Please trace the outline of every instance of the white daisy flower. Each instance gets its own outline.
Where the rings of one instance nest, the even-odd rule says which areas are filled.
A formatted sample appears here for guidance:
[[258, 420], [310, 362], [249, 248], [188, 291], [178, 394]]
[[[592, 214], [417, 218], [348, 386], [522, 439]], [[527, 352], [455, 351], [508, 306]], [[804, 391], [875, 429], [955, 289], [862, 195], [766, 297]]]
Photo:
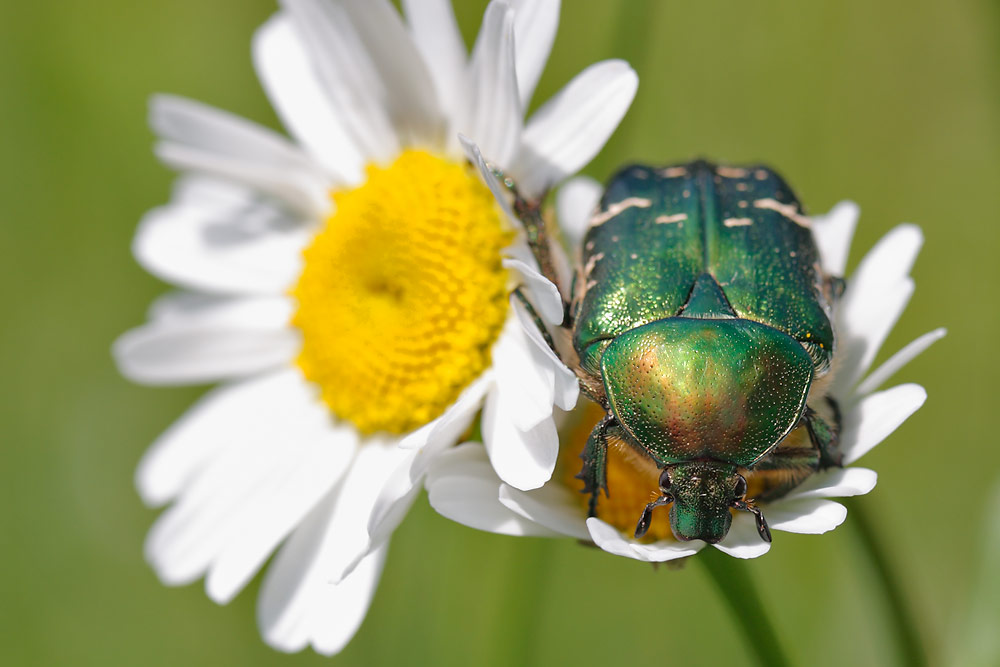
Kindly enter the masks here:
[[[575, 477], [584, 440], [605, 411], [590, 402], [591, 412], [565, 440], [561, 473], [538, 490], [523, 490], [497, 476], [480, 445], [469, 442], [447, 452], [434, 462], [426, 481], [431, 505], [445, 517], [482, 530], [511, 535], [567, 536], [593, 543], [609, 553], [657, 563], [695, 554], [707, 545], [702, 541], [681, 542], [673, 538], [665, 512], [655, 516], [645, 539], [633, 539], [636, 522], [657, 484], [659, 470], [645, 458], [630, 454], [630, 448], [608, 447], [608, 485], [612, 494], [599, 500], [596, 517], [587, 517], [587, 496], [581, 493], [582, 483]], [[835, 313], [838, 347], [835, 378], [827, 391], [839, 404], [843, 421], [840, 442], [844, 466], [849, 466], [883, 440], [923, 404], [927, 393], [917, 384], [905, 384], [879, 391], [880, 386], [894, 373], [946, 333], [942, 328], [924, 335], [903, 348], [875, 370], [867, 372], [886, 337], [902, 313], [915, 287], [909, 273], [923, 239], [915, 225], [902, 225], [890, 231], [864, 258], [848, 281]], [[829, 498], [866, 494], [876, 485], [876, 472], [862, 467], [831, 468], [813, 475], [778, 500], [760, 505], [772, 530], [817, 534], [829, 531], [844, 521], [847, 508]], [[855, 204], [843, 201], [826, 215], [811, 219], [824, 270], [831, 275], [843, 275], [859, 210]], [[569, 241], [579, 244], [603, 188], [590, 179], [575, 179], [562, 188], [556, 204]], [[771, 544], [762, 539], [750, 512], [736, 512], [727, 537], [713, 546], [737, 558], [754, 558], [767, 552]], [[542, 353], [549, 349], [526, 312], [520, 311], [523, 325]], [[761, 482], [749, 476], [750, 488]]]
[[221, 604], [233, 598], [282, 544], [264, 579], [258, 602], [258, 623], [267, 642], [279, 650], [336, 653], [349, 641], [365, 615], [383, 566], [388, 538], [414, 499], [432, 455], [457, 442], [483, 406], [484, 436], [500, 468], [517, 469], [522, 487], [538, 487], [550, 477], [558, 447], [552, 404], [569, 407], [576, 401], [576, 383], [557, 383], [558, 369], [530, 343], [509, 309], [508, 294], [518, 283], [554, 322], [563, 317], [557, 291], [524, 259], [523, 242], [462, 156], [458, 132], [473, 137], [535, 193], [541, 193], [588, 162], [612, 133], [635, 95], [637, 75], [621, 60], [591, 65], [526, 122], [522, 119], [553, 43], [560, 7], [558, 0], [491, 2], [469, 58], [447, 0], [404, 0], [405, 20], [387, 0], [283, 0], [281, 10], [255, 34], [253, 56], [264, 89], [295, 142], [264, 128], [195, 102], [164, 96], [152, 100], [152, 120], [161, 159], [184, 173], [169, 204], [146, 215], [134, 240], [134, 253], [145, 269], [184, 290], [156, 301], [146, 324], [123, 335], [113, 347], [122, 374], [147, 384], [221, 383], [156, 441], [139, 466], [136, 485], [149, 505], [174, 504], [158, 519], [146, 542], [146, 555], [163, 582], [178, 586], [205, 577], [207, 594]]

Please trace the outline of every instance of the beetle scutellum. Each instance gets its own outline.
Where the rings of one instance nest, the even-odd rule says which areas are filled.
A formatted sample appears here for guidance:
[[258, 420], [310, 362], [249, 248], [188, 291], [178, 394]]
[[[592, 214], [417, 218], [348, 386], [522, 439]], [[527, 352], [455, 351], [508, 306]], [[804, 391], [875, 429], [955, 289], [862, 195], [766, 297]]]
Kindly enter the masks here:
[[[608, 493], [605, 466], [608, 438], [615, 437], [651, 460], [659, 470], [659, 496], [642, 511], [635, 533], [638, 538], [647, 532], [654, 509], [668, 503], [671, 529], [677, 539], [720, 542], [730, 530], [732, 509], [753, 512], [761, 538], [770, 541], [770, 530], [757, 502], [782, 495], [812, 471], [841, 464], [837, 443], [839, 415], [836, 404], [823, 393], [821, 378], [828, 374], [835, 344], [829, 308], [841, 291], [842, 280], [823, 274], [808, 221], [792, 191], [776, 173], [764, 166], [730, 167], [700, 161], [662, 168], [631, 166], [610, 179], [587, 231], [562, 327], [570, 331], [577, 359], [569, 361], [585, 394], [604, 408], [605, 416], [592, 432], [582, 454], [584, 491], [590, 494], [590, 514], [595, 517], [600, 489]], [[544, 223], [538, 207], [516, 197], [515, 207], [543, 273], [556, 280]], [[747, 498], [747, 473], [763, 471], [793, 472], [756, 498]], [[789, 446], [785, 439], [799, 427], [808, 433], [808, 446]]]

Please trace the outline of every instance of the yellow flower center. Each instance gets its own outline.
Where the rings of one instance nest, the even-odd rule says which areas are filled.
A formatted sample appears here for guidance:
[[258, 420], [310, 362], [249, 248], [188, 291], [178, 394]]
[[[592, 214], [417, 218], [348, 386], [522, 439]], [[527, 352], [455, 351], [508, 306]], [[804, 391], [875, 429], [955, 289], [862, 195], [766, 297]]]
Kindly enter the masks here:
[[[599, 494], [597, 508], [598, 517], [629, 536], [633, 535], [638, 521], [646, 505], [660, 496], [658, 483], [660, 472], [652, 460], [638, 452], [625, 442], [609, 437], [607, 460], [607, 482], [610, 495]], [[591, 431], [603, 417], [603, 409], [588, 401], [579, 420], [569, 434], [567, 445], [561, 452], [562, 477], [566, 485], [575, 491], [582, 491], [582, 481], [574, 477], [580, 470], [580, 455]], [[769, 491], [797, 484], [810, 474], [808, 469], [791, 471], [755, 471], [741, 470], [748, 483], [747, 499], [751, 499]], [[667, 539], [674, 540], [669, 521], [669, 505], [654, 510], [650, 527], [642, 541], [649, 542]], [[779, 447], [801, 448], [810, 446], [806, 429], [802, 426], [789, 434]], [[579, 501], [582, 508], [587, 509], [589, 496], [579, 493]]]
[[369, 166], [365, 185], [333, 194], [335, 211], [304, 253], [305, 266], [293, 293], [298, 305], [292, 323], [302, 332], [303, 344], [297, 363], [307, 378], [320, 387], [323, 400], [335, 415], [354, 424], [363, 434], [385, 431], [401, 435], [437, 418], [490, 363], [490, 351], [507, 315], [507, 273], [501, 264], [501, 252], [514, 238], [502, 220], [492, 195], [468, 166], [421, 151], [406, 150], [388, 167]]

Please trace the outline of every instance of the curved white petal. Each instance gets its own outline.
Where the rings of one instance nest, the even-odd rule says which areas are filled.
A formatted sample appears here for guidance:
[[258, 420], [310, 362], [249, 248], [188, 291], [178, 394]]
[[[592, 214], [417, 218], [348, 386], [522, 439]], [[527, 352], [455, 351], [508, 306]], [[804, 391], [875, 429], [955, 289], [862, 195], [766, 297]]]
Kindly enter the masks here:
[[732, 524], [728, 534], [721, 542], [711, 545], [729, 555], [737, 558], [746, 559], [756, 558], [768, 552], [772, 544], [764, 541], [760, 536], [757, 530], [755, 518], [751, 514], [744, 512], [737, 512], [733, 518]]
[[521, 138], [523, 120], [514, 61], [514, 14], [505, 2], [492, 2], [487, 8], [469, 65], [465, 107], [459, 112], [458, 131], [474, 140], [490, 163], [505, 166], [511, 163]]
[[918, 227], [911, 225], [900, 225], [883, 237], [865, 257], [848, 281], [846, 290], [837, 310], [836, 318], [838, 335], [838, 367], [831, 394], [843, 400], [870, 366], [885, 339], [905, 308], [914, 289], [913, 282], [908, 275], [922, 243], [922, 235]]
[[290, 133], [328, 172], [335, 181], [349, 186], [362, 183], [365, 156], [346, 128], [341, 110], [331, 102], [330, 97], [317, 76], [300, 39], [286, 15], [277, 14], [258, 29], [254, 36], [252, 53], [257, 74], [272, 106]]
[[[164, 582], [176, 584], [195, 580], [211, 567], [208, 587], [211, 598], [225, 603], [250, 579], [278, 543], [337, 481], [354, 456], [356, 437], [332, 426], [328, 414], [311, 389], [294, 370], [221, 391], [199, 405], [155, 445], [140, 467], [140, 482], [151, 479], [161, 487], [181, 493], [178, 501], [158, 519], [146, 540], [146, 556]], [[211, 452], [207, 456], [196, 449], [206, 444]]]
[[493, 371], [488, 370], [462, 391], [457, 400], [439, 417], [403, 437], [399, 444], [402, 449], [420, 449], [437, 442], [438, 448], [455, 443], [462, 433], [467, 429], [480, 406], [484, 397], [493, 386], [495, 379]]
[[520, 100], [523, 108], [527, 108], [539, 79], [548, 60], [558, 27], [560, 8], [560, 0], [509, 0], [509, 4], [514, 10], [514, 32], [516, 43], [516, 68]]
[[512, 209], [507, 194], [502, 187], [491, 169], [478, 145], [463, 134], [459, 134], [459, 140], [467, 157], [478, 169], [480, 174], [507, 218], [515, 229], [519, 229], [519, 222]]
[[856, 392], [860, 395], [865, 395], [877, 389], [903, 367], [924, 351], [932, 344], [945, 336], [948, 331], [944, 328], [938, 328], [919, 337], [905, 346], [872, 372], [858, 385]]
[[819, 251], [822, 267], [828, 275], [844, 277], [851, 243], [860, 213], [859, 205], [851, 201], [840, 201], [827, 214], [811, 217], [811, 230]]
[[427, 476], [426, 485], [430, 504], [439, 513], [449, 519], [477, 529], [495, 533], [518, 536], [534, 535], [553, 536], [557, 534], [505, 507], [497, 498], [501, 483], [490, 464], [483, 447], [474, 443], [466, 443], [445, 452], [433, 462]]
[[[287, 299], [235, 299], [205, 304], [203, 299], [179, 299], [176, 306], [160, 305], [160, 311], [170, 311], [156, 320], [126, 332], [114, 342], [112, 352], [121, 373], [135, 382], [154, 384], [192, 384], [244, 377], [290, 363], [299, 349], [299, 336], [286, 325], [291, 312]], [[190, 312], [183, 312], [182, 303], [194, 302], [201, 306]]]
[[[207, 594], [218, 603], [226, 603], [248, 583], [278, 545], [302, 519], [341, 478], [352, 462], [357, 444], [356, 432], [349, 428], [332, 428], [327, 424], [316, 424], [311, 433], [296, 434], [301, 425], [289, 424], [283, 436], [283, 457], [267, 472], [268, 480], [259, 485], [233, 518], [224, 526], [227, 536], [225, 547], [214, 558], [205, 582]], [[326, 413], [325, 406], [318, 404], [314, 409]]]
[[133, 253], [142, 266], [161, 279], [189, 288], [212, 292], [239, 294], [277, 294], [285, 292], [292, 286], [301, 269], [301, 252], [312, 236], [312, 232], [300, 218], [248, 188], [209, 179], [193, 178], [180, 179], [171, 204], [148, 212], [141, 222], [133, 242]]
[[166, 163], [176, 168], [205, 172], [238, 181], [280, 198], [307, 214], [321, 214], [329, 208], [328, 190], [330, 185], [328, 177], [294, 145], [270, 130], [228, 113], [191, 100], [167, 95], [157, 95], [152, 98], [150, 108], [150, 124], [163, 140], [157, 147], [157, 154]]
[[589, 221], [599, 202], [604, 187], [597, 181], [588, 177], [576, 177], [566, 182], [558, 191], [556, 197], [556, 208], [560, 226], [566, 237], [567, 243], [574, 252], [578, 251], [589, 225]]
[[514, 428], [523, 432], [529, 431], [545, 420], [551, 420], [554, 396], [554, 370], [549, 361], [527, 338], [517, 321], [511, 318], [492, 349], [492, 363], [496, 380], [495, 391], [501, 396], [505, 410], [503, 417], [510, 420]]
[[454, 404], [441, 416], [405, 437], [399, 444], [399, 448], [414, 450], [412, 455], [403, 459], [385, 482], [374, 504], [368, 523], [368, 531], [371, 542], [376, 545], [386, 540], [401, 522], [416, 496], [426, 472], [437, 456], [457, 442], [461, 436], [471, 425], [482, 403], [483, 398], [493, 385], [493, 372], [487, 372], [464, 390]]
[[836, 502], [822, 499], [797, 499], [793, 500], [785, 500], [768, 505], [764, 514], [772, 530], [781, 530], [787, 532], [807, 534], [821, 534], [829, 531], [840, 525], [846, 519], [847, 511], [844, 506]]
[[[595, 64], [584, 70], [534, 114], [524, 129], [522, 144], [514, 164], [509, 170], [523, 193], [529, 196], [538, 196], [587, 164], [600, 150], [617, 127], [631, 103], [638, 86], [638, 77], [628, 64], [618, 59]], [[487, 157], [491, 157], [490, 152], [483, 150]]]
[[143, 501], [152, 506], [161, 505], [176, 497], [212, 459], [228, 446], [248, 440], [256, 441], [255, 437], [262, 429], [270, 426], [274, 417], [285, 413], [297, 405], [297, 396], [288, 390], [298, 388], [298, 370], [289, 369], [284, 371], [216, 388], [206, 394], [153, 443], [140, 462], [136, 474], [136, 486]]
[[922, 406], [926, 398], [926, 392], [921, 386], [914, 384], [904, 384], [865, 397], [848, 411], [844, 416], [844, 423], [841, 439], [844, 465], [849, 465], [858, 459], [887, 437], [918, 409]]
[[520, 490], [528, 490], [540, 487], [552, 477], [558, 455], [558, 435], [552, 419], [545, 419], [529, 431], [522, 431], [514, 425], [506, 393], [494, 392], [487, 397], [482, 418], [483, 437], [492, 464], [501, 480]]
[[322, 505], [316, 508], [282, 548], [263, 581], [257, 605], [258, 623], [265, 641], [272, 647], [285, 652], [297, 652], [310, 645], [318, 652], [327, 655], [337, 653], [354, 635], [364, 618], [378, 583], [386, 555], [387, 545], [377, 549], [361, 560], [350, 576], [335, 584], [330, 581], [328, 568], [324, 557], [330, 546], [328, 536], [336, 499], [331, 494]]
[[692, 555], [704, 547], [704, 542], [696, 541], [686, 543], [670, 540], [665, 540], [650, 544], [643, 544], [630, 540], [625, 539], [615, 528], [595, 517], [587, 518], [587, 528], [594, 543], [603, 550], [613, 554], [647, 562], [662, 562]]
[[586, 518], [580, 503], [575, 502], [572, 491], [561, 485], [551, 483], [530, 492], [520, 491], [505, 484], [500, 485], [499, 501], [506, 507], [524, 518], [549, 529], [556, 534], [568, 536], [583, 540], [590, 540], [590, 534], [586, 525]]
[[527, 337], [546, 358], [554, 370], [555, 390], [555, 404], [563, 410], [568, 411], [575, 407], [579, 396], [579, 383], [576, 375], [569, 369], [549, 346], [539, 330], [537, 325], [525, 307], [517, 298], [512, 296], [511, 305]]
[[857, 467], [831, 469], [819, 472], [813, 475], [781, 499], [781, 501], [797, 499], [835, 497], [847, 497], [867, 494], [875, 487], [877, 480], [877, 474], [873, 470]]
[[414, 42], [401, 17], [388, 0], [342, 0], [342, 4], [365, 47], [380, 80], [369, 85], [381, 84], [380, 96], [399, 137], [407, 145], [440, 145], [444, 138], [444, 118], [434, 84], [423, 57]]
[[320, 0], [280, 0], [296, 32], [303, 44], [317, 78], [321, 83], [326, 96], [362, 156], [368, 161], [388, 162], [400, 151], [400, 142], [384, 100], [385, 93], [380, 75], [350, 19], [343, 3]]
[[466, 49], [452, 7], [451, 0], [401, 0], [414, 43], [426, 62], [442, 109], [452, 113], [459, 106], [465, 77]]
[[564, 318], [562, 297], [557, 287], [529, 264], [520, 260], [505, 258], [502, 262], [505, 268], [516, 270], [524, 280], [530, 292], [534, 304], [538, 309], [540, 315], [549, 323], [555, 325], [561, 324]]

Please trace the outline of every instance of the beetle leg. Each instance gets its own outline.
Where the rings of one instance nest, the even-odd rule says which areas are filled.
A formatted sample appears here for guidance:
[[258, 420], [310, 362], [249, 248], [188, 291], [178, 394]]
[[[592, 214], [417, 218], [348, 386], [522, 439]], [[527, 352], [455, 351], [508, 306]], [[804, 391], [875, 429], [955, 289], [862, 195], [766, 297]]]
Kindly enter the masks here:
[[738, 510], [750, 512], [754, 515], [758, 532], [761, 538], [768, 543], [772, 542], [772, 538], [770, 530], [762, 511], [753, 502], [744, 500], [738, 500], [733, 502], [732, 507]]
[[559, 359], [568, 366], [556, 347], [553, 338], [535, 308], [527, 298], [524, 293], [521, 286], [514, 289], [513, 294], [525, 308], [537, 328], [548, 346]]
[[607, 450], [607, 429], [616, 426], [613, 415], [607, 414], [592, 431], [580, 456], [583, 461], [581, 472], [575, 477], [582, 480], [584, 484], [583, 493], [590, 494], [588, 516], [596, 516], [596, 509], [599, 493], [603, 489], [605, 496], [609, 496], [606, 472]]
[[[527, 242], [531, 251], [537, 262], [542, 275], [555, 285], [559, 287], [560, 281], [555, 262], [552, 256], [551, 242], [542, 210], [541, 199], [534, 201], [528, 201], [522, 198], [515, 190], [514, 211], [525, 230]], [[563, 322], [560, 326], [571, 329], [572, 315], [571, 304], [563, 296]]]
[[669, 494], [664, 494], [652, 502], [648, 503], [642, 513], [634, 533], [634, 537], [638, 539], [642, 538], [648, 531], [651, 524], [653, 510], [658, 507], [669, 504], [673, 501], [673, 497]]
[[[839, 451], [839, 424], [835, 426], [831, 425], [813, 410], [807, 406], [803, 418], [812, 444], [819, 451], [819, 459], [818, 468], [841, 467], [842, 455]], [[835, 409], [834, 421], [839, 422], [839, 411], [830, 398]]]

